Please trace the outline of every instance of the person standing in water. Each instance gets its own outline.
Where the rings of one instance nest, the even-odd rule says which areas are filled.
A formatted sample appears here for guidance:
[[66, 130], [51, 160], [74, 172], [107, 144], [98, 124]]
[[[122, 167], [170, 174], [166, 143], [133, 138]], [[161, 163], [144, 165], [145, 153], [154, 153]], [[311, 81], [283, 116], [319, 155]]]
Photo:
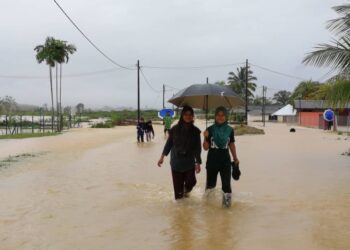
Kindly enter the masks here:
[[188, 196], [188, 195], [196, 184], [196, 178], [195, 173], [199, 173], [201, 169], [201, 140], [200, 136], [201, 132], [194, 124], [194, 112], [192, 108], [186, 105], [182, 110], [178, 124], [172, 127], [169, 132], [169, 136], [166, 143], [162, 154], [158, 162], [159, 168], [163, 164], [164, 158], [171, 150], [171, 157], [170, 161], [175, 199], [180, 199]]
[[152, 122], [150, 119], [145, 125], [146, 140], [149, 142], [150, 141], [152, 140], [150, 139], [154, 139], [155, 135], [155, 133], [153, 127]]
[[206, 165], [207, 173], [207, 177], [206, 190], [207, 192], [216, 187], [217, 177], [218, 173], [220, 173], [223, 195], [223, 207], [231, 207], [231, 164], [230, 151], [236, 165], [238, 165], [239, 161], [237, 156], [235, 144], [234, 131], [232, 127], [228, 125], [228, 115], [227, 110], [223, 107], [218, 107], [215, 112], [215, 123], [204, 132], [204, 139], [203, 146], [204, 150], [209, 150], [208, 152]]
[[168, 134], [171, 128], [172, 120], [172, 118], [170, 113], [169, 111], [165, 114], [167, 115], [163, 118], [164, 128], [164, 133], [165, 137], [167, 132], [168, 132]]
[[136, 126], [137, 132], [137, 141], [140, 142], [144, 142], [145, 125], [144, 118], [141, 117], [139, 122], [137, 124], [137, 128]]

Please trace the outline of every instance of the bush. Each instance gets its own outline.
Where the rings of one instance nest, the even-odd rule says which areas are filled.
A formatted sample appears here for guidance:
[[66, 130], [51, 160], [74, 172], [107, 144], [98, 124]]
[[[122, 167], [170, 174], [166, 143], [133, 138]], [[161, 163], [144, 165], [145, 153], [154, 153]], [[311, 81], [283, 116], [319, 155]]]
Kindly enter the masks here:
[[106, 121], [108, 122], [104, 122], [98, 123], [92, 126], [92, 128], [113, 128], [114, 126], [112, 122], [110, 121]]

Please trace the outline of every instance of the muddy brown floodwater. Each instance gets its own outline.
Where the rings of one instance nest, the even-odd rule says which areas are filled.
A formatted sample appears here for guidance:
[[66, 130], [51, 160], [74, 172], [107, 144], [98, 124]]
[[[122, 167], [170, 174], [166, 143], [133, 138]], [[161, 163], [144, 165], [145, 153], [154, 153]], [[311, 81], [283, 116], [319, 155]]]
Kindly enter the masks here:
[[[233, 183], [233, 206], [229, 209], [222, 209], [220, 188], [209, 197], [204, 197], [205, 167], [197, 177], [198, 183], [190, 198], [178, 202], [174, 202], [168, 158], [162, 168], [155, 167], [165, 140], [160, 126], [156, 126], [156, 140], [151, 143], [136, 144], [135, 127], [120, 127], [113, 129], [77, 129], [56, 137], [39, 138], [16, 141], [0, 141], [0, 160], [12, 155], [27, 153], [38, 155], [13, 164], [9, 167], [0, 169], [0, 249], [194, 249], [218, 249], [277, 250], [350, 249], [350, 157], [340, 155], [350, 147], [350, 140], [322, 131], [297, 127], [297, 133], [290, 133], [287, 125], [267, 124], [266, 135], [236, 137], [237, 146], [243, 174], [240, 181]], [[204, 163], [206, 154], [202, 153]]]

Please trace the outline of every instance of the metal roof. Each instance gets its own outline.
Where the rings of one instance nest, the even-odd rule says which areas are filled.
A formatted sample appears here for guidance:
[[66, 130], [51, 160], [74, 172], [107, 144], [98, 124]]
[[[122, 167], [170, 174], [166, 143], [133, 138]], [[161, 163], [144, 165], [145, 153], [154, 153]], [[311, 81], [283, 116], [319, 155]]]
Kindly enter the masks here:
[[[327, 101], [323, 100], [294, 100], [294, 107], [297, 109], [318, 109], [325, 110], [323, 109], [331, 108], [331, 106], [327, 104]], [[349, 103], [346, 105], [341, 107], [337, 106], [336, 108], [350, 108], [350, 103]]]

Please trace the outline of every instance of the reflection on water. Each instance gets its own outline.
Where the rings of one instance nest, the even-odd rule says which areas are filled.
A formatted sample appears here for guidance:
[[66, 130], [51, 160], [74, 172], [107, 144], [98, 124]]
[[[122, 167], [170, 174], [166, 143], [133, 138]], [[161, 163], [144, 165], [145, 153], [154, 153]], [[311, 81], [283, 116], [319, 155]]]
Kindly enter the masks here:
[[[350, 183], [349, 161], [339, 155], [346, 142], [331, 140], [332, 135], [319, 136], [312, 130], [299, 131], [293, 136], [278, 127], [267, 128], [264, 145], [259, 141], [261, 137], [237, 137], [238, 149], [242, 164], [242, 180], [233, 183], [233, 206], [228, 209], [221, 208], [220, 180], [216, 190], [208, 196], [204, 196], [205, 169], [197, 176], [198, 182], [190, 197], [179, 201], [174, 201], [168, 160], [161, 169], [156, 166], [164, 141], [163, 135], [150, 143], [135, 143], [135, 128], [129, 127], [106, 130], [77, 130], [61, 136], [36, 140], [27, 140], [18, 146], [9, 141], [6, 150], [14, 155], [26, 152], [48, 152], [46, 154], [19, 162], [0, 172], [0, 249], [194, 249], [292, 249], [350, 249]], [[162, 135], [161, 127], [156, 127], [156, 134]], [[305, 137], [309, 138], [302, 144], [298, 143]], [[3, 150], [1, 157], [7, 157]], [[290, 148], [295, 148], [292, 155]], [[281, 144], [282, 139], [287, 143]]]

